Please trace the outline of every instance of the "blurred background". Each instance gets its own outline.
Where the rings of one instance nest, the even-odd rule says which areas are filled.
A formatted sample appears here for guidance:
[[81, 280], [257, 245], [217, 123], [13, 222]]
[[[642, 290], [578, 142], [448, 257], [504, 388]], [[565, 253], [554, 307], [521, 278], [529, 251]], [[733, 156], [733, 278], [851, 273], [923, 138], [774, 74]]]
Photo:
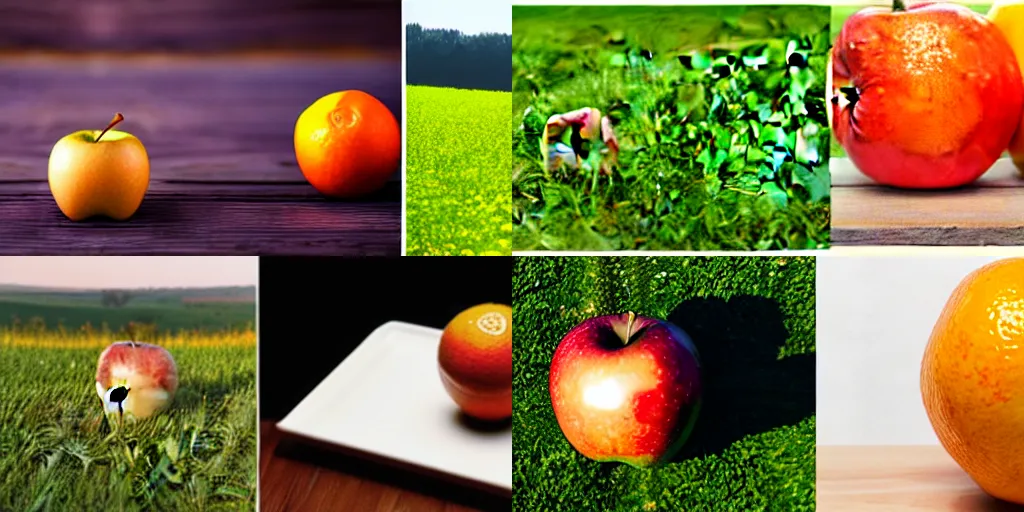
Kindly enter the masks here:
[[155, 0], [37, 0], [32, 2], [4, 0], [0, 3], [0, 52], [42, 51], [73, 52], [109, 51], [120, 52], [206, 52], [252, 50], [335, 50], [341, 48], [369, 49], [386, 52], [400, 52], [400, 2], [392, 0], [353, 0], [347, 1], [315, 0], [181, 0], [170, 2]]

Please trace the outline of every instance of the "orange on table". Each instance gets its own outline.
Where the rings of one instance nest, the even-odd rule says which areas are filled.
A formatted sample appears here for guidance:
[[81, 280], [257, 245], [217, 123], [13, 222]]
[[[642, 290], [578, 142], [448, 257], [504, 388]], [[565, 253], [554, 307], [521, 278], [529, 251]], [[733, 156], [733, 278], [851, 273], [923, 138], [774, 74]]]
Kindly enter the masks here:
[[921, 383], [925, 407], [939, 440], [953, 458], [986, 493], [1003, 500], [1024, 504], [1024, 410], [1024, 257], [993, 262], [969, 274], [953, 292], [932, 332], [922, 364]]
[[375, 97], [362, 91], [350, 90], [329, 94], [319, 99], [303, 111], [295, 124], [294, 143], [298, 166], [309, 183], [321, 193], [327, 196], [341, 198], [357, 198], [380, 190], [399, 167], [401, 155], [401, 139], [399, 125], [393, 113]]
[[488, 303], [471, 307], [458, 314], [445, 328], [441, 337], [438, 358], [442, 381], [447, 391], [456, 403], [467, 415], [484, 420], [502, 420], [512, 415], [512, 362], [511, 307], [503, 304]]

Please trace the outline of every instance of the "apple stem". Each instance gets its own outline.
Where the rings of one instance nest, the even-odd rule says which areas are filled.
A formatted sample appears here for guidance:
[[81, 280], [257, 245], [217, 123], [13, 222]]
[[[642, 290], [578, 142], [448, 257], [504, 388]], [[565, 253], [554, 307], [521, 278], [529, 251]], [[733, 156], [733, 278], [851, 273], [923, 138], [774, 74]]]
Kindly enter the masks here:
[[95, 142], [99, 142], [103, 135], [116, 125], [123, 121], [125, 117], [118, 111], [112, 119], [110, 123], [96, 138]]
[[624, 340], [624, 344], [628, 344], [632, 337], [633, 332], [633, 328], [636, 316], [633, 312], [627, 312], [627, 328], [626, 335]]
[[906, 6], [904, 0], [893, 0], [893, 12], [902, 12], [906, 11]]

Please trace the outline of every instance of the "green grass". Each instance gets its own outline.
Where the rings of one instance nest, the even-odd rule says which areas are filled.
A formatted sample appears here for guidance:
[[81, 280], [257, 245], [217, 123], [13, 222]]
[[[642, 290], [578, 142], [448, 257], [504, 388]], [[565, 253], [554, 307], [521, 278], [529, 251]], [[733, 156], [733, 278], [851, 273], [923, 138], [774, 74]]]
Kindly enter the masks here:
[[[512, 180], [513, 246], [516, 250], [717, 249], [745, 250], [825, 248], [829, 243], [830, 183], [827, 166], [829, 133], [823, 99], [830, 16], [828, 7], [787, 6], [595, 7], [513, 6], [513, 173]], [[539, 149], [547, 117], [585, 107], [597, 108], [611, 118], [622, 147], [618, 167], [608, 177], [583, 169], [546, 169]], [[758, 70], [738, 64], [727, 78], [683, 67], [676, 57], [693, 53], [706, 57], [711, 48], [768, 60]], [[809, 66], [793, 73], [786, 64], [788, 43], [800, 40]], [[654, 52], [651, 60], [642, 59], [642, 50]]]
[[180, 300], [174, 301], [134, 300], [121, 307], [103, 307], [98, 297], [87, 296], [15, 294], [7, 293], [0, 296], [0, 324], [18, 322], [25, 324], [35, 322], [53, 330], [62, 325], [69, 329], [77, 329], [88, 323], [99, 329], [104, 323], [115, 331], [130, 323], [153, 324], [158, 330], [174, 332], [183, 329], [218, 330], [252, 327], [256, 306], [251, 302], [216, 302], [184, 304]]
[[0, 359], [0, 510], [37, 511], [78, 510], [173, 510], [177, 511], [254, 510], [257, 475], [256, 450], [256, 348], [176, 348], [172, 351], [179, 367], [180, 387], [173, 407], [164, 414], [113, 430], [104, 418], [93, 384], [98, 349], [55, 349], [3, 347]]
[[509, 186], [511, 163], [507, 136], [511, 121], [508, 112], [511, 94], [504, 92], [477, 91], [417, 86], [407, 86], [406, 251], [408, 255], [511, 255], [510, 197]]
[[[815, 418], [814, 413], [815, 293], [814, 258], [717, 257], [713, 258], [653, 257], [610, 258], [516, 257], [513, 274], [514, 344], [513, 480], [513, 509], [546, 511], [815, 510]], [[565, 439], [552, 412], [548, 387], [549, 362], [562, 336], [587, 317], [628, 311], [673, 321], [689, 333], [701, 354], [703, 368], [704, 404], [694, 432], [676, 461], [654, 469], [637, 469], [623, 464], [594, 462], [578, 454]]]

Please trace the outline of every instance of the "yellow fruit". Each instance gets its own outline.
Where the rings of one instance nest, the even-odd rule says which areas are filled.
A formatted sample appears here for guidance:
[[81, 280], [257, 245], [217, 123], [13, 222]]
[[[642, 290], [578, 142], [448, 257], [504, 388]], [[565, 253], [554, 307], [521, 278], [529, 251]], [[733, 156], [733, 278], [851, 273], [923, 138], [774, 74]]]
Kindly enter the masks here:
[[1013, 258], [989, 264], [968, 275], [953, 292], [931, 334], [922, 363], [921, 386], [926, 411], [940, 442], [953, 458], [984, 491], [999, 499], [1024, 504], [1024, 403], [1024, 258]]
[[[987, 17], [1001, 30], [1013, 49], [1022, 72], [1024, 75], [1024, 2], [1005, 1], [997, 0], [992, 6]], [[1019, 171], [1024, 175], [1024, 114], [1022, 114], [1021, 124], [1009, 148], [1011, 156]]]

